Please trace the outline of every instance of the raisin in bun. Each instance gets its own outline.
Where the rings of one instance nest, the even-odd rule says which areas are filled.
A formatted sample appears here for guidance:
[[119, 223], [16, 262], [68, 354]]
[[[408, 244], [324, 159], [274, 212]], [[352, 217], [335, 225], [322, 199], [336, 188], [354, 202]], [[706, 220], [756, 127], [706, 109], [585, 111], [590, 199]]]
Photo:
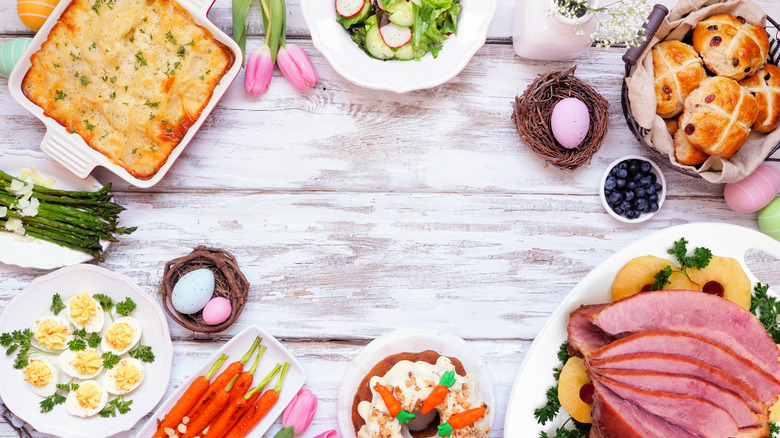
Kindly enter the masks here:
[[670, 40], [656, 44], [651, 51], [652, 55], [654, 75], [655, 76], [656, 108], [657, 114], [664, 118], [672, 117], [680, 114], [683, 110], [684, 99], [707, 77], [702, 60], [692, 46], [675, 40]]
[[713, 16], [698, 23], [693, 32], [693, 47], [702, 57], [706, 66], [717, 75], [725, 76], [735, 80], [740, 80], [755, 73], [765, 65], [769, 48], [768, 36], [765, 30], [760, 26], [749, 23], [743, 18], [727, 14]]
[[683, 129], [678, 129], [674, 134], [674, 155], [677, 162], [683, 165], [687, 165], [696, 166], [702, 164], [709, 156], [691, 145], [688, 141]]
[[762, 133], [768, 133], [780, 126], [780, 68], [771, 64], [767, 64], [763, 69], [759, 71], [754, 75], [744, 79], [739, 83], [756, 97], [759, 108], [758, 117], [753, 125], [753, 130]]
[[685, 108], [679, 123], [679, 128], [685, 135], [690, 144], [706, 154], [729, 158], [740, 149], [748, 137], [752, 126], [758, 116], [758, 104], [756, 99], [744, 88], [735, 81], [722, 76], [706, 78], [697, 90], [689, 95], [685, 102]]

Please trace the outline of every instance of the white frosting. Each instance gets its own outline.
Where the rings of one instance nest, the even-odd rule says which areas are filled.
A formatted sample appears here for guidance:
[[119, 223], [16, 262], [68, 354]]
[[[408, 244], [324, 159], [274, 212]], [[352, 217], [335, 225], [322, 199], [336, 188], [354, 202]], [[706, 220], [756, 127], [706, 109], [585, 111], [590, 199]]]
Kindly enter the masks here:
[[[404, 410], [415, 413], [419, 417], [419, 410], [446, 371], [454, 371], [455, 367], [447, 357], [440, 356], [435, 365], [423, 362], [400, 361], [382, 377], [374, 376], [369, 380], [373, 400], [361, 402], [358, 406], [358, 413], [367, 423], [358, 431], [357, 438], [411, 438], [406, 425], [401, 425], [395, 417], [390, 414], [381, 397], [375, 389], [377, 383], [384, 385], [393, 391]], [[479, 391], [478, 380], [475, 375], [469, 373], [465, 377], [455, 373], [455, 383], [451, 386], [445, 399], [436, 409], [443, 425], [451, 415], [485, 405], [485, 401]], [[488, 437], [490, 430], [488, 419], [490, 407], [487, 407], [487, 414], [471, 425], [461, 429], [455, 429], [449, 437], [456, 438], [479, 438]]]

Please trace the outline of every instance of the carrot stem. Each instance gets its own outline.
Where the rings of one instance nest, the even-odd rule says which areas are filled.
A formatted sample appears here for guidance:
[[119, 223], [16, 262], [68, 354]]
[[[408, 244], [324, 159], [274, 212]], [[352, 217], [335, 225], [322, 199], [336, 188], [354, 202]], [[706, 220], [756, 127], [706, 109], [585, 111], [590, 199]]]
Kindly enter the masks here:
[[247, 363], [253, 354], [255, 350], [261, 342], [263, 337], [257, 336], [254, 341], [249, 351], [243, 356], [239, 362], [243, 365]]
[[245, 394], [244, 399], [248, 400], [257, 392], [262, 390], [279, 371], [283, 367], [279, 364], [276, 364], [272, 371], [254, 388]]
[[226, 354], [222, 354], [217, 360], [207, 373], [205, 375], [206, 380], [211, 380], [211, 379], [216, 372], [228, 358], [229, 356]]
[[284, 362], [282, 366], [280, 375], [276, 385], [275, 384], [274, 390], [277, 394], [280, 393], [284, 379], [285, 379], [290, 364], [288, 362]]
[[259, 363], [259, 361], [265, 351], [266, 351], [267, 347], [263, 345], [262, 344], [259, 348], [256, 356], [252, 366], [249, 371], [249, 375], [253, 375]]

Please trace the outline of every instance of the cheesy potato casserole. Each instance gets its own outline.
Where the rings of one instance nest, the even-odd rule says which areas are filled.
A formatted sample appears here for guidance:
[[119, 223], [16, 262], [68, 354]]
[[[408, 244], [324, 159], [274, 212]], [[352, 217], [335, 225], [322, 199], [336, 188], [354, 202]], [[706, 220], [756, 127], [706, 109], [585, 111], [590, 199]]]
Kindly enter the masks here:
[[73, 0], [60, 17], [40, 49], [30, 57], [32, 65], [22, 82], [22, 89], [28, 98], [43, 109], [45, 115], [55, 120], [72, 133], [78, 133], [89, 146], [103, 154], [137, 178], [146, 180], [152, 178], [200, 115], [220, 80], [235, 62], [235, 55], [206, 29], [196, 24], [189, 13], [174, 0]]

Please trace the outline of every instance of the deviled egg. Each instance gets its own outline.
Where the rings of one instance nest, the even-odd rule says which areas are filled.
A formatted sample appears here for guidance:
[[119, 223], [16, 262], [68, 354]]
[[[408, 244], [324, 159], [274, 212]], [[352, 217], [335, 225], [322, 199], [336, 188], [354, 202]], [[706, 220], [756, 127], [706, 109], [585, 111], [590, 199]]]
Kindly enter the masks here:
[[39, 346], [48, 350], [60, 350], [64, 349], [69, 341], [73, 339], [73, 330], [71, 324], [64, 318], [52, 315], [47, 315], [39, 319], [34, 322], [32, 328], [35, 337], [38, 341]]
[[103, 370], [102, 359], [100, 354], [96, 348], [87, 348], [80, 351], [65, 350], [58, 358], [58, 363], [63, 372], [71, 377], [82, 379], [90, 379], [96, 376]]
[[141, 326], [137, 319], [128, 316], [116, 319], [106, 330], [101, 341], [101, 350], [108, 351], [118, 355], [124, 354], [136, 345], [140, 339], [142, 332]]
[[27, 366], [23, 369], [24, 379], [29, 385], [33, 392], [43, 397], [51, 397], [56, 391], [56, 386], [59, 381], [59, 372], [52, 362], [45, 357], [40, 359], [34, 359], [30, 360]]
[[119, 395], [127, 394], [139, 386], [144, 377], [145, 370], [142, 362], [133, 358], [124, 358], [112, 368], [107, 371], [103, 379], [103, 386], [109, 393]]
[[108, 398], [108, 393], [101, 385], [94, 381], [88, 380], [80, 383], [78, 389], [69, 392], [65, 404], [69, 413], [75, 416], [82, 417], [89, 417], [98, 413], [106, 406]]
[[83, 292], [72, 297], [67, 301], [66, 306], [67, 316], [76, 328], [80, 329], [84, 329], [88, 332], [100, 332], [104, 324], [104, 312], [99, 302], [86, 292]]

